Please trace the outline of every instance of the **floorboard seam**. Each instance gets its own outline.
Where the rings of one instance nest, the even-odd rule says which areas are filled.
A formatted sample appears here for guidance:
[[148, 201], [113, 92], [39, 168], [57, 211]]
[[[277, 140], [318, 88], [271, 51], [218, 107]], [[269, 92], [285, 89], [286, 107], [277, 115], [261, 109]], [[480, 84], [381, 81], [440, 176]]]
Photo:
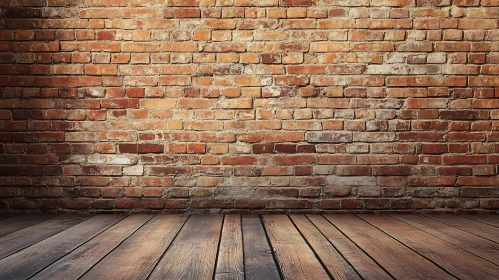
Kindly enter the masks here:
[[162, 259], [170, 248], [171, 246], [174, 242], [179, 234], [187, 223], [188, 220], [190, 219], [191, 215], [189, 215], [177, 232], [173, 238], [170, 243], [165, 250], [161, 255], [156, 262], [156, 263], [147, 277], [146, 280], [149, 280], [150, 278], [150, 277], [161, 261]]
[[287, 215], [289, 220], [290, 220], [293, 225], [305, 242], [314, 255], [318, 262], [319, 262], [323, 269], [331, 280], [335, 279], [334, 278], [329, 271], [325, 265], [311, 245], [300, 230], [299, 229], [293, 220], [289, 215]]
[[455, 226], [441, 221], [433, 218], [430, 216], [423, 215], [426, 217], [441, 223], [463, 231], [471, 234], [488, 240], [495, 243], [499, 244], [499, 242], [495, 241], [479, 235], [474, 233], [461, 228]]
[[274, 262], [279, 274], [281, 280], [284, 280], [284, 277], [281, 268], [274, 251], [274, 247], [272, 245], [266, 229], [265, 223], [263, 220], [263, 216], [261, 215], [259, 215], [260, 219], [265, 235], [266, 239], [270, 249]]
[[313, 222], [313, 221], [309, 219], [308, 215], [305, 215], [306, 218], [317, 230], [328, 242], [337, 252], [343, 259], [346, 263], [348, 263], [361, 279], [365, 279], [362, 276], [353, 265], [353, 264], [350, 263], [340, 251], [324, 234]]
[[384, 233], [386, 235], [390, 237], [394, 240], [398, 242], [409, 249], [435, 265], [444, 271], [448, 274], [457, 279], [461, 279], [460, 278], [453, 274], [445, 268], [440, 265], [434, 261], [425, 256], [409, 246], [404, 243], [386, 232], [376, 226], [361, 218], [356, 215], [355, 216], [357, 217], [370, 225]]
[[85, 242], [79, 246], [70, 251], [59, 258], [55, 260], [50, 264], [42, 268], [28, 278], [29, 279], [31, 279], [32, 278], [45, 269], [58, 261], [69, 254], [70, 254], [85, 244], [91, 240], [95, 238], [101, 234], [108, 229], [117, 224], [127, 217], [128, 216], [123, 216], [125, 217], [119, 220], [115, 223], [106, 228], [96, 235]]
[[[469, 253], [486, 261], [495, 265], [499, 266], [499, 265], [491, 261], [472, 252], [468, 251], [468, 250], [450, 242], [435, 235], [430, 233], [425, 230], [418, 227], [410, 224], [391, 215], [389, 216], [412, 227], [416, 229], [424, 232], [434, 237], [451, 245]], [[486, 240], [489, 240], [487, 239], [483, 238]]]
[[[116, 246], [112, 249], [100, 259], [96, 262], [80, 276], [77, 278], [80, 279], [86, 274], [90, 271], [99, 263], [115, 250], [117, 248], [122, 244], [131, 236], [136, 232], [146, 225], [149, 221], [153, 219], [156, 215], [153, 215], [153, 216], [124, 239]], [[93, 239], [97, 237], [98, 235], [95, 236], [95, 237], [86, 242], [80, 246], [78, 248], [89, 242]], [[77, 248], [74, 250], [70, 252], [72, 252], [76, 250]], [[105, 232], [101, 232], [101, 234], [103, 233]], [[129, 216], [128, 214], [127, 218]], [[120, 222], [122, 221], [121, 219]]]

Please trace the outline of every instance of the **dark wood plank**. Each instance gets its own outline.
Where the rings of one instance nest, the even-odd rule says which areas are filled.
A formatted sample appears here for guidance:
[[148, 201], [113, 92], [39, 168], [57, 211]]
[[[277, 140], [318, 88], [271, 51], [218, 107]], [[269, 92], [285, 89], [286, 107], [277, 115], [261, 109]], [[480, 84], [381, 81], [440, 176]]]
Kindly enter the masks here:
[[0, 260], [0, 279], [27, 279], [65, 255], [99, 234], [117, 222], [124, 218], [124, 216], [112, 215], [99, 215], [88, 219], [66, 230], [41, 241], [21, 251]]
[[244, 253], [245, 275], [246, 280], [263, 280], [261, 279], [275, 280], [280, 279], [279, 272], [275, 262], [262, 225], [260, 217], [256, 215], [249, 215], [251, 216], [244, 215], [242, 218]]
[[426, 259], [366, 222], [353, 215], [342, 214], [338, 215], [325, 215], [326, 218], [338, 228], [341, 232], [347, 236], [388, 271], [391, 275], [397, 279], [455, 279], [453, 277]]
[[378, 215], [359, 215], [360, 217], [406, 245], [437, 264], [454, 276], [461, 279], [499, 279], [499, 267], [466, 251], [411, 226], [390, 216]]
[[195, 279], [200, 280], [213, 278], [217, 253], [219, 240], [222, 227], [223, 216], [219, 215], [198, 215], [190, 217], [169, 248], [152, 273], [149, 279], [153, 280], [158, 279]]
[[14, 217], [15, 215], [2, 214], [1, 216], [0, 214], [0, 221]]
[[428, 217], [438, 221], [461, 229], [468, 232], [488, 239], [495, 242], [499, 242], [499, 229], [495, 227], [476, 221], [453, 215], [425, 215]]
[[309, 219], [336, 248], [343, 256], [356, 270], [364, 279], [392, 279], [392, 277], [388, 274], [372, 259], [367, 255], [328, 221], [323, 217], [319, 215], [306, 215]]
[[40, 241], [51, 236], [67, 229], [91, 217], [89, 216], [63, 215], [37, 224], [0, 237], [0, 259], [8, 256]]
[[264, 223], [270, 242], [280, 266], [283, 275], [285, 279], [330, 279], [330, 278], [310, 248], [290, 220], [286, 215], [265, 215], [263, 218]]
[[180, 215], [157, 215], [141, 228], [137, 231], [84, 275], [79, 279], [89, 279], [93, 280], [100, 279], [147, 279], [147, 278], [186, 220], [188, 216]]
[[315, 252], [331, 275], [335, 279], [362, 279], [352, 267], [333, 246], [325, 236], [309, 221], [305, 215], [291, 215], [290, 217]]
[[448, 242], [456, 246], [499, 265], [499, 244], [459, 229], [419, 215], [396, 215], [393, 217], [411, 225], [421, 230]]
[[121, 221], [100, 234], [78, 248], [69, 254], [60, 259], [34, 276], [32, 280], [37, 279], [41, 280], [50, 279], [76, 279], [83, 275], [88, 270], [119, 245], [124, 240], [153, 217], [153, 215], [131, 215]]
[[215, 275], [216, 280], [244, 279], [243, 249], [242, 233], [241, 228], [241, 215], [225, 215], [219, 249], [217, 264]]
[[470, 219], [484, 223], [492, 226], [499, 227], [499, 215], [464, 215], [464, 217]]
[[0, 221], [0, 237], [22, 229], [56, 217], [53, 215], [20, 215], [11, 218]]

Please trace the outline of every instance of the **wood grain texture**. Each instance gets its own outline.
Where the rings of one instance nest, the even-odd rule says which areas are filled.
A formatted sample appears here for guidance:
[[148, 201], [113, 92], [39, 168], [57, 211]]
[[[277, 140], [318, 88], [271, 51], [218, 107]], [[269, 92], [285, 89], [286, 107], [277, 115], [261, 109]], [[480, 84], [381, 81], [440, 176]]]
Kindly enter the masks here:
[[477, 221], [487, 224], [492, 226], [499, 227], [499, 215], [464, 215], [463, 217]]
[[125, 217], [121, 215], [99, 215], [88, 219], [66, 230], [41, 241], [21, 251], [0, 260], [0, 279], [26, 279], [32, 276], [41, 270], [78, 247], [119, 221]]
[[77, 279], [115, 248], [124, 240], [153, 217], [153, 215], [131, 215], [119, 222], [67, 255], [57, 261], [34, 276], [32, 280], [38, 279], [39, 280], [51, 279], [55, 280], [62, 279]]
[[322, 233], [309, 221], [305, 215], [291, 215], [290, 217], [315, 252], [321, 260], [324, 265], [334, 279], [361, 279], [361, 278], [348, 262], [347, 262]]
[[451, 215], [426, 215], [426, 216], [438, 221], [461, 229], [468, 232], [488, 239], [499, 243], [499, 232], [498, 228], [493, 226], [476, 221], [457, 216]]
[[187, 218], [187, 216], [181, 215], [157, 215], [133, 234], [114, 250], [79, 279], [88, 279], [92, 280], [101, 279], [147, 279], [151, 272], [182, 226]]
[[275, 280], [280, 279], [279, 271], [273, 258], [272, 252], [267, 240], [261, 221], [260, 217], [256, 215], [244, 215], [242, 218], [243, 238], [244, 250], [245, 276], [246, 280], [263, 280], [261, 279]]
[[150, 280], [159, 279], [196, 279], [200, 280], [207, 279], [212, 279], [215, 266], [219, 240], [222, 227], [223, 216], [219, 215], [205, 215], [203, 216], [191, 216], [161, 260], [150, 276]]
[[393, 276], [397, 279], [455, 279], [453, 277], [426, 259], [379, 230], [353, 215], [345, 214], [338, 215], [325, 215], [325, 217], [354, 242], [389, 272]]
[[241, 215], [225, 215], [220, 243], [216, 270], [215, 275], [215, 280], [244, 280], [244, 275], [243, 250], [243, 245], [241, 225]]
[[312, 251], [290, 220], [286, 215], [264, 215], [263, 219], [270, 241], [283, 275], [285, 279], [330, 279], [328, 275], [324, 270], [322, 266]]
[[51, 236], [67, 229], [91, 217], [89, 216], [63, 215], [37, 224], [0, 237], [0, 259], [12, 254]]
[[499, 244], [459, 229], [423, 216], [417, 215], [396, 215], [395, 218], [443, 240], [465, 250], [496, 264], [499, 265]]
[[307, 215], [311, 222], [321, 231], [343, 256], [356, 270], [364, 279], [392, 279], [392, 277], [385, 272], [376, 262], [367, 255], [328, 221], [323, 217], [319, 215]]
[[434, 262], [454, 276], [460, 279], [499, 279], [499, 267], [466, 251], [411, 226], [390, 216], [370, 215], [358, 215], [363, 219], [372, 224], [417, 252]]
[[19, 215], [11, 218], [0, 221], [0, 237], [22, 229], [56, 217], [53, 215]]

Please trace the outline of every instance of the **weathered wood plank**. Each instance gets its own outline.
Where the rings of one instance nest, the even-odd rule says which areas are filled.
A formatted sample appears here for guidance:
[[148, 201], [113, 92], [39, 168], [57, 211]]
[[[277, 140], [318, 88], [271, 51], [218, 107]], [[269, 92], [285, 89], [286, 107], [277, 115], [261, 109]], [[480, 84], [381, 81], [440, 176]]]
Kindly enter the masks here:
[[431, 260], [454, 276], [461, 279], [499, 279], [499, 267], [466, 251], [411, 226], [390, 216], [374, 215], [359, 215], [361, 218], [370, 223], [417, 252]]
[[8, 256], [40, 241], [51, 236], [67, 229], [91, 217], [89, 216], [63, 215], [37, 224], [0, 237], [0, 259]]
[[321, 260], [324, 265], [334, 279], [361, 279], [361, 278], [348, 262], [347, 262], [329, 241], [304, 215], [291, 215], [290, 217], [315, 252]]
[[499, 231], [496, 227], [476, 221], [457, 216], [451, 215], [425, 215], [428, 217], [438, 221], [461, 229], [468, 232], [488, 239], [499, 243]]
[[3, 220], [11, 218], [15, 216], [16, 215], [3, 214], [1, 215], [0, 216], [0, 221]]
[[325, 217], [354, 242], [388, 271], [391, 275], [397, 279], [455, 279], [453, 277], [426, 259], [379, 230], [370, 225], [366, 222], [353, 215], [341, 215], [325, 215]]
[[249, 215], [251, 216], [244, 215], [242, 218], [244, 252], [245, 274], [246, 280], [259, 280], [263, 279], [274, 280], [280, 279], [279, 272], [275, 262], [262, 225], [260, 217], [256, 215]]
[[328, 221], [323, 217], [319, 215], [307, 215], [311, 222], [319, 229], [344, 257], [356, 270], [364, 279], [392, 279], [392, 277], [388, 274], [372, 259], [367, 255]]
[[484, 223], [485, 223], [492, 226], [499, 227], [499, 215], [464, 215], [464, 217], [470, 219]]
[[244, 279], [243, 249], [243, 244], [241, 228], [241, 215], [225, 215], [219, 249], [217, 264], [215, 275], [216, 280]]
[[60, 259], [34, 276], [32, 280], [37, 279], [41, 280], [50, 279], [77, 279], [119, 245], [124, 240], [153, 217], [153, 215], [131, 215], [121, 221], [100, 234], [78, 248], [69, 254]]
[[413, 226], [421, 230], [448, 242], [460, 248], [486, 259], [499, 265], [499, 244], [451, 226], [419, 215], [395, 215], [393, 217]]
[[0, 237], [22, 229], [56, 217], [53, 215], [20, 215], [11, 218], [0, 221]]
[[212, 279], [214, 272], [217, 253], [219, 240], [222, 227], [223, 216], [219, 215], [201, 215], [197, 216], [191, 216], [172, 244], [158, 264], [152, 273], [149, 279], [196, 279], [200, 280], [207, 279]]
[[27, 279], [65, 255], [99, 234], [103, 231], [124, 218], [124, 216], [112, 215], [99, 215], [88, 219], [66, 230], [41, 241], [21, 251], [0, 260], [0, 279]]
[[285, 279], [330, 279], [330, 278], [312, 251], [290, 220], [286, 215], [264, 215], [263, 219], [271, 244], [280, 266], [283, 275]]
[[147, 279], [147, 278], [159, 260], [187, 219], [187, 216], [181, 215], [157, 215], [146, 224], [134, 233], [120, 245], [79, 279], [89, 279], [94, 280], [99, 279]]

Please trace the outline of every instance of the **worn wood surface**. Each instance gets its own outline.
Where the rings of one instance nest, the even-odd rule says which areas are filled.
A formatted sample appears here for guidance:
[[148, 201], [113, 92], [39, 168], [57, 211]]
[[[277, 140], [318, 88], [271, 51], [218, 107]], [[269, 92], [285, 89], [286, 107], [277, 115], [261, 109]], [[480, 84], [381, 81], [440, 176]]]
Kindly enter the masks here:
[[85, 274], [81, 279], [87, 279], [91, 280], [102, 279], [146, 279], [150, 274], [161, 257], [173, 240], [187, 218], [186, 216], [180, 215], [168, 215], [164, 216], [158, 215], [148, 222], [148, 223], [133, 234], [116, 249]]
[[262, 225], [260, 217], [256, 215], [246, 216], [246, 215], [242, 217], [243, 239], [245, 274], [246, 280], [252, 280], [267, 279], [271, 280], [280, 279], [279, 270], [273, 258], [272, 251], [267, 240], [266, 234]]
[[158, 264], [152, 273], [149, 279], [196, 279], [201, 280], [213, 278], [218, 247], [222, 226], [223, 217], [218, 215], [207, 215], [203, 216], [191, 216], [186, 223], [184, 227]]
[[112, 215], [99, 215], [88, 219], [68, 229], [41, 241], [21, 251], [0, 260], [0, 279], [27, 279], [65, 255], [99, 234], [103, 231], [124, 218], [124, 216]]
[[16, 215], [12, 215], [5, 214], [1, 215], [0, 216], [0, 221], [14, 217]]
[[434, 264], [379, 230], [353, 215], [325, 215], [325, 217], [354, 242], [382, 266], [389, 271], [391, 275], [398, 279], [455, 279]]
[[456, 246], [496, 264], [499, 265], [499, 243], [496, 243], [489, 240], [448, 225], [420, 215], [397, 215], [396, 218], [406, 223], [432, 235]]
[[22, 229], [37, 224], [55, 217], [56, 216], [50, 215], [18, 215], [20, 216], [13, 217], [0, 221], [0, 237], [8, 234]]
[[216, 280], [244, 280], [243, 248], [243, 244], [241, 222], [241, 215], [226, 215], [224, 220], [220, 244], [215, 277]]
[[393, 279], [390, 275], [384, 271], [382, 267], [378, 265], [375, 261], [366, 254], [353, 242], [323, 217], [319, 215], [306, 215], [317, 229], [321, 231], [324, 235], [337, 249], [342, 255], [356, 270], [364, 279]]
[[90, 218], [90, 216], [65, 215], [61, 216], [58, 216], [54, 218], [23, 229], [0, 237], [0, 259], [12, 254], [51, 236], [74, 226], [86, 219]]
[[499, 227], [499, 215], [466, 215], [463, 217], [474, 220], [491, 225], [497, 227]]
[[308, 219], [305, 215], [291, 215], [292, 220], [311, 247], [315, 252], [331, 275], [335, 279], [362, 279], [353, 268], [333, 246], [329, 241]]
[[270, 240], [283, 275], [287, 279], [329, 279], [328, 275], [312, 251], [288, 217], [284, 215], [266, 215], [263, 219]]
[[50, 279], [67, 279], [78, 278], [81, 276], [127, 238], [150, 219], [153, 215], [134, 215], [126, 218], [118, 224], [116, 224], [67, 255], [57, 261], [36, 275], [32, 278], [41, 280]]
[[496, 216], [418, 215], [366, 215], [339, 214], [317, 215], [313, 214], [271, 215], [167, 215], [135, 214], [127, 216], [102, 214], [94, 216], [63, 215], [59, 216], [14, 216], [0, 221], [0, 256], [0, 279], [60, 280], [65, 279], [101, 280], [122, 279], [126, 280], [169, 279], [239, 279], [243, 280], [320, 279], [464, 279], [499, 280], [499, 229]]
[[483, 237], [495, 242], [499, 243], [499, 232], [498, 228], [493, 226], [476, 221], [457, 216], [449, 215], [451, 216], [443, 215], [431, 215], [427, 217], [429, 217], [440, 222], [444, 223], [463, 230], [476, 235]]
[[[447, 242], [415, 228], [390, 216], [370, 215], [360, 215], [361, 218], [372, 224], [387, 234], [401, 242], [424, 257], [433, 262], [455, 277], [461, 279], [499, 279], [499, 267], [483, 259], [453, 245]], [[472, 267], [475, 269], [468, 269]]]

